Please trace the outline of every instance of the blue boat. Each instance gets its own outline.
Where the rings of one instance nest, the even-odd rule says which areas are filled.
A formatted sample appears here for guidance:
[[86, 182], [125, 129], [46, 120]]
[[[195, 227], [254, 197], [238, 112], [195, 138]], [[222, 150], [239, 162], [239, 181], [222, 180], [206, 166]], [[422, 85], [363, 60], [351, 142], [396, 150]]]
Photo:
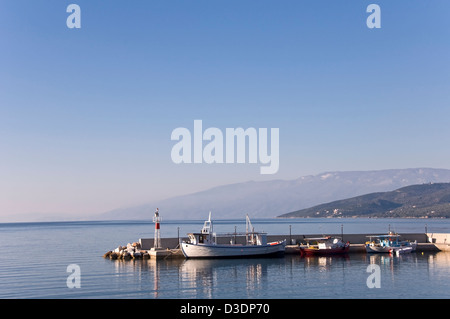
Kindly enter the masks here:
[[366, 252], [371, 253], [393, 253], [398, 254], [414, 252], [417, 246], [417, 241], [413, 242], [407, 241], [402, 241], [399, 239], [400, 235], [395, 233], [390, 232], [389, 234], [385, 235], [374, 235], [368, 236], [369, 240], [366, 244]]

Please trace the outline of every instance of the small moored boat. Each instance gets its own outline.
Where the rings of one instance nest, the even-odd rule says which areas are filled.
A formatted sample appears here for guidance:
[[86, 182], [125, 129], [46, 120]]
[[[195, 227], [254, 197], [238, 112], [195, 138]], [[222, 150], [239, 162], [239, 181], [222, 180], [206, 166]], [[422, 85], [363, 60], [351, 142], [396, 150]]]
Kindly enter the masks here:
[[336, 237], [326, 236], [327, 237], [313, 238], [305, 238], [307, 243], [306, 247], [300, 247], [301, 256], [318, 255], [325, 255], [344, 254], [348, 252], [350, 246], [349, 242], [344, 243], [340, 238]]
[[368, 236], [369, 240], [366, 244], [366, 252], [371, 253], [394, 253], [398, 255], [400, 254], [414, 252], [417, 246], [417, 241], [413, 242], [407, 241], [400, 241], [400, 235], [390, 232], [386, 235], [378, 235]]
[[238, 236], [245, 236], [245, 244], [237, 244], [233, 241], [229, 244], [219, 244], [216, 242], [217, 234], [213, 233], [213, 228], [210, 212], [208, 220], [204, 222], [204, 225], [200, 233], [188, 233], [189, 241], [181, 241], [180, 245], [183, 253], [186, 258], [227, 258], [250, 257], [266, 257], [279, 255], [283, 255], [285, 251], [286, 240], [274, 242], [267, 242], [267, 234], [263, 232], [255, 232], [252, 227], [248, 215], [246, 217], [246, 233], [232, 233], [235, 239]]
[[391, 249], [390, 252], [391, 254], [395, 254], [397, 256], [402, 255], [400, 254], [410, 253], [414, 251], [413, 247], [410, 245], [408, 246], [396, 247]]

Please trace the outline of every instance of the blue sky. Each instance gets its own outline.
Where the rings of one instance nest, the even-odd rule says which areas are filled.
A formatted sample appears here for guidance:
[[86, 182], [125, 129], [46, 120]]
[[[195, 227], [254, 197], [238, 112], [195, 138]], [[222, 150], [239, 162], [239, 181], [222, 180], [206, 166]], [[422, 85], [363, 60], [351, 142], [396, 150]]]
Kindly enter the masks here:
[[[4, 0], [0, 7], [0, 216], [42, 213], [87, 216], [112, 209], [206, 189], [213, 186], [250, 180], [287, 179], [334, 170], [368, 170], [419, 167], [450, 168], [450, 19], [450, 4], [447, 0], [421, 1], [241, 1], [36, 1]], [[202, 119], [204, 128], [280, 128], [280, 168], [277, 174], [267, 176], [259, 174], [259, 164], [174, 164], [170, 159], [172, 130], [178, 127], [193, 128], [194, 119]], [[71, 2], [81, 6], [81, 29], [68, 29], [66, 8]], [[381, 29], [368, 29], [366, 8], [372, 2], [381, 7]]]

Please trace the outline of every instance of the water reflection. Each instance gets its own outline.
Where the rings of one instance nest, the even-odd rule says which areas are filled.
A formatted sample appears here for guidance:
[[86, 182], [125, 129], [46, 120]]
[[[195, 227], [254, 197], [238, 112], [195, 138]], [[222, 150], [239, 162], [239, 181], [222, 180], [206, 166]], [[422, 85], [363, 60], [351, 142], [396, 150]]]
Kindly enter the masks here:
[[[398, 256], [392, 256], [388, 254], [353, 254], [346, 256], [314, 256], [303, 258], [296, 255], [288, 255], [283, 258], [251, 259], [223, 259], [201, 260], [168, 259], [158, 260], [114, 261], [114, 267], [119, 281], [126, 290], [126, 285], [135, 291], [133, 297], [162, 298], [223, 298], [227, 299], [242, 298], [358, 298], [393, 298], [404, 297], [419, 298], [423, 295], [418, 293], [419, 289], [428, 296], [436, 295], [449, 297], [450, 274], [448, 270], [450, 266], [450, 253], [416, 253]], [[369, 289], [365, 284], [369, 274], [365, 271], [370, 264], [380, 265], [382, 280], [381, 289]]]
[[337, 263], [344, 264], [350, 261], [350, 257], [347, 255], [335, 255], [331, 256], [309, 256], [302, 258], [304, 261], [306, 267], [316, 267], [316, 266], [322, 269], [326, 269], [330, 267], [332, 265]]
[[180, 266], [179, 271], [180, 282], [182, 290], [187, 290], [191, 292], [196, 292], [198, 288], [201, 290], [200, 293], [207, 298], [212, 298], [212, 289], [217, 282], [217, 270], [215, 271], [213, 269], [219, 265], [213, 260], [185, 260]]
[[243, 289], [247, 291], [247, 295], [251, 294], [255, 291], [262, 289], [268, 275], [268, 268], [272, 265], [280, 263], [280, 260], [274, 262], [270, 259], [238, 259], [198, 260], [190, 259], [185, 261], [181, 264], [180, 271], [180, 275], [182, 287], [192, 289], [195, 294], [199, 294], [203, 297], [210, 298], [215, 297], [215, 292], [222, 284], [222, 288], [229, 289], [228, 293], [232, 294], [235, 289], [239, 290]]

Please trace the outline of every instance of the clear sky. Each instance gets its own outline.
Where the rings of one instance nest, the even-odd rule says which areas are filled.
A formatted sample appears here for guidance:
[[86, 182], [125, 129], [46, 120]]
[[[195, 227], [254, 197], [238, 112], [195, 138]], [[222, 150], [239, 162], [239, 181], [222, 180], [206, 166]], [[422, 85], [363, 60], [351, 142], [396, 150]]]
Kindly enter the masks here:
[[[329, 1], [208, 0], [148, 1], [51, 0], [39, 1], [0, 0], [0, 217], [42, 213], [62, 216], [77, 215], [83, 216], [201, 190], [214, 186], [251, 180], [288, 179], [327, 171], [362, 170], [421, 167], [450, 168], [450, 4], [449, 0]], [[193, 130], [194, 119], [202, 119], [204, 128], [280, 128], [280, 169], [275, 175], [260, 175], [260, 164], [174, 164], [171, 159], [171, 132], [179, 126]], [[66, 7], [73, 2], [81, 7], [81, 29], [68, 29]], [[368, 29], [366, 8], [372, 2], [381, 7], [381, 29]]]

